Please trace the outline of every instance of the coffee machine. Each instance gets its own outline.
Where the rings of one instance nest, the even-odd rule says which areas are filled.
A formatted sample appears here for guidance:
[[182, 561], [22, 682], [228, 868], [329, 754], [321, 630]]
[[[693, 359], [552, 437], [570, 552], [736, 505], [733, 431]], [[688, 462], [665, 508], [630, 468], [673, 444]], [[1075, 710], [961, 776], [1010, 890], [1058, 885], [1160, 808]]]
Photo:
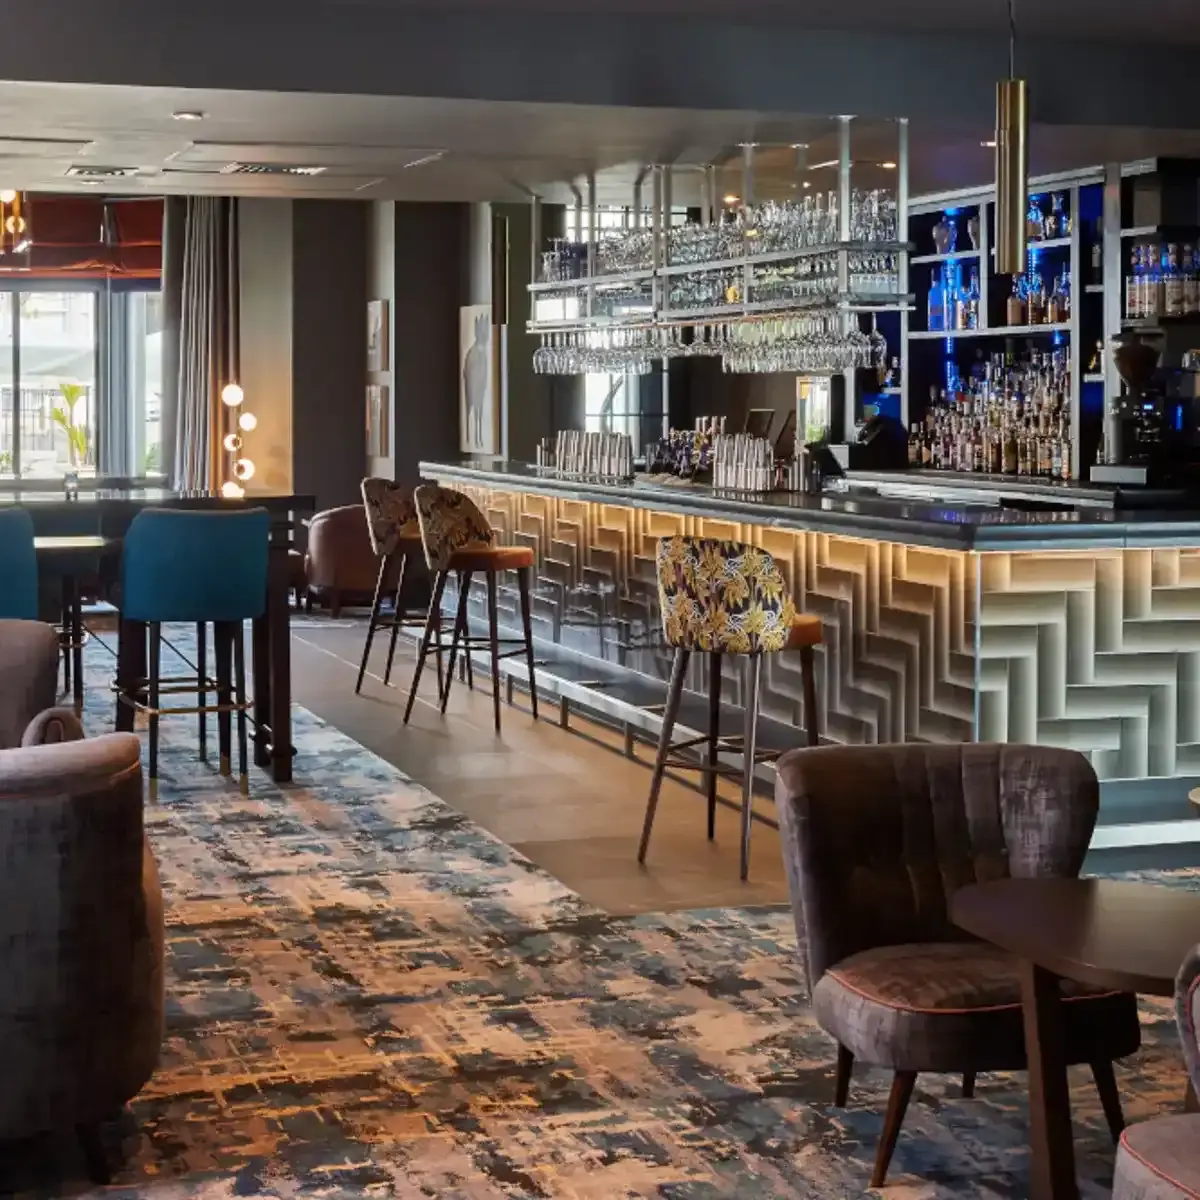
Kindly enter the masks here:
[[1112, 402], [1108, 462], [1094, 466], [1089, 473], [1093, 482], [1157, 488], [1200, 488], [1200, 350], [1183, 353], [1180, 368], [1163, 369], [1159, 366], [1160, 350], [1135, 334], [1122, 339], [1114, 350], [1114, 360], [1125, 387], [1121, 396]]

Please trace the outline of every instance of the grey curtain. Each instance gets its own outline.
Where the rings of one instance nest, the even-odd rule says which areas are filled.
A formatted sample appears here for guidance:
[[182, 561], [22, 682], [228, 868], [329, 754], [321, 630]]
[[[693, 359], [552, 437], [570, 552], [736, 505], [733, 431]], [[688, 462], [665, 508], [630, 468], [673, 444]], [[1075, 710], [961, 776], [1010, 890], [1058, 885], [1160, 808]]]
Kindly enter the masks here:
[[219, 431], [220, 393], [225, 384], [238, 379], [238, 257], [236, 201], [229, 197], [170, 197], [165, 205], [163, 273], [164, 315], [163, 362], [164, 369], [163, 432], [164, 456], [171, 465], [171, 485], [181, 490], [203, 490], [221, 481], [209, 479], [214, 450], [213, 440]]

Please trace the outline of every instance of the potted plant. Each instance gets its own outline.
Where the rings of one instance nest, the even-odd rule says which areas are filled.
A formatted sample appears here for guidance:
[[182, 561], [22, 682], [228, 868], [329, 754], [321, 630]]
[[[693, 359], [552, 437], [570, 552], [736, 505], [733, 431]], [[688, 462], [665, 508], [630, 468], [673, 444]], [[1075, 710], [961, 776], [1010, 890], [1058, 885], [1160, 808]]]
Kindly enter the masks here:
[[64, 401], [52, 409], [51, 418], [66, 434], [71, 468], [76, 471], [86, 463], [89, 449], [89, 433], [86, 424], [77, 424], [75, 419], [76, 409], [85, 396], [86, 390], [82, 384], [63, 382], [58, 386]]

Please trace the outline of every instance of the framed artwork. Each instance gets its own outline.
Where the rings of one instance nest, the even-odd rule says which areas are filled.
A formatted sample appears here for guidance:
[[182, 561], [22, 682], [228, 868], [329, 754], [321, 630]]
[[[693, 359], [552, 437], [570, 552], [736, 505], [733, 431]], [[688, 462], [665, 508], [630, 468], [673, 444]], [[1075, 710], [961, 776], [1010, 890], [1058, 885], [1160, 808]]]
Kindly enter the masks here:
[[367, 306], [367, 371], [372, 372], [389, 371], [388, 300], [371, 300]]
[[389, 388], [384, 385], [371, 384], [366, 387], [366, 410], [367, 454], [372, 457], [387, 457], [390, 453], [390, 435]]
[[493, 325], [492, 307], [488, 305], [475, 305], [460, 308], [460, 451], [470, 454], [498, 454], [500, 450], [500, 410], [496, 392], [503, 386], [504, 370], [504, 330]]

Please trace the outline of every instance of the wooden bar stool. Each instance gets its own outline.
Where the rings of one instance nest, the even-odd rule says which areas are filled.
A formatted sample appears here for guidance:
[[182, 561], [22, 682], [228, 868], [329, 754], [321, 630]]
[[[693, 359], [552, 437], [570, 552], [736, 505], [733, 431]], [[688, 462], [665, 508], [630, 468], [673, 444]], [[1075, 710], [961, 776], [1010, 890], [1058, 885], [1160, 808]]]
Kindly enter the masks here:
[[[496, 533], [470, 499], [461, 493], [435, 485], [421, 485], [414, 493], [424, 552], [430, 569], [435, 574], [433, 597], [403, 722], [409, 722], [424, 664], [439, 627], [441, 601], [450, 572], [459, 573], [459, 596], [450, 656], [439, 696], [441, 712], [445, 713], [453, 677], [455, 657], [461, 645], [468, 660], [472, 647], [486, 645], [490, 648], [495, 732], [501, 732], [500, 659], [522, 654], [526, 657], [533, 717], [538, 715], [530, 605], [530, 584], [535, 555], [529, 547], [495, 546]], [[499, 573], [510, 569], [518, 573], [524, 638], [500, 638], [498, 629], [497, 586]], [[468, 608], [470, 581], [476, 573], [486, 577], [489, 628], [487, 637], [472, 636], [469, 631]], [[518, 648], [502, 652], [501, 646], [513, 646]]]
[[[409, 614], [403, 599], [403, 589], [410, 557], [418, 558], [424, 553], [412, 488], [382, 478], [370, 477], [362, 480], [361, 489], [371, 547], [380, 560], [371, 614], [355, 690], [360, 694], [375, 633], [381, 629], [390, 629], [390, 640], [383, 683], [389, 685], [399, 631], [402, 626], [424, 627], [433, 609]], [[384, 614], [383, 607], [388, 575], [395, 570], [395, 590], [391, 614]], [[443, 646], [439, 619], [436, 634], [436, 649], [439, 690], [443, 687]]]
[[[820, 617], [798, 614], [782, 575], [770, 554], [747, 544], [679, 535], [659, 540], [657, 568], [663, 624], [667, 643], [674, 648], [673, 666], [638, 857], [639, 864], [645, 862], [664, 773], [669, 768], [699, 771], [707, 780], [709, 840], [714, 839], [718, 777], [731, 775], [742, 779], [741, 840], [741, 879], [748, 879], [752, 817], [754, 765], [777, 759], [781, 752], [759, 751], [756, 747], [762, 660], [765, 653], [799, 651], [803, 678], [805, 722], [808, 746], [819, 745], [813, 648], [823, 641]], [[689, 660], [693, 651], [710, 655], [709, 729], [706, 735], [676, 743], [670, 741], [679, 712]], [[746, 657], [744, 733], [737, 737], [721, 737], [719, 727], [722, 659], [725, 654]], [[721, 751], [743, 754], [743, 768], [721, 766], [717, 757]], [[681, 752], [707, 744], [707, 761], [676, 757]]]

